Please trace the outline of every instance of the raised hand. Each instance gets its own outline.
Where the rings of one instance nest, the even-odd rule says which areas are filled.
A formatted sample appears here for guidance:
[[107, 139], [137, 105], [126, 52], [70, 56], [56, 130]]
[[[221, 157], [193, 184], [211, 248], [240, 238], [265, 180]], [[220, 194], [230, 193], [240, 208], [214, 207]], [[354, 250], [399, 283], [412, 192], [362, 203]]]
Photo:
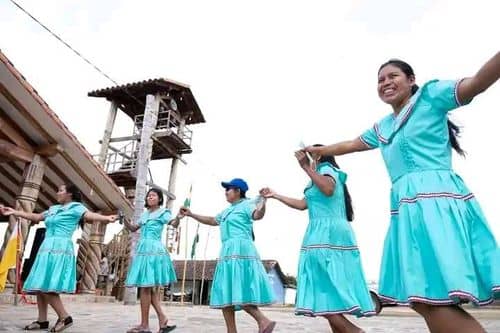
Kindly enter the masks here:
[[300, 150], [295, 152], [295, 156], [300, 166], [304, 169], [308, 168], [311, 166], [308, 158], [304, 150]]

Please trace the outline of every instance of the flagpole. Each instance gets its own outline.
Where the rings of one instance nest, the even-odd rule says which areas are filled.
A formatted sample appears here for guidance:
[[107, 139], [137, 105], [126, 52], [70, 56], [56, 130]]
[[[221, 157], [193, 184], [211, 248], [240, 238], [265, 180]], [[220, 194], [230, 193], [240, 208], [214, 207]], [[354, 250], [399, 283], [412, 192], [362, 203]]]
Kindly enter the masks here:
[[21, 253], [20, 246], [21, 242], [20, 237], [20, 226], [19, 219], [16, 218], [16, 231], [17, 235], [16, 236], [17, 240], [16, 249], [16, 262], [15, 271], [14, 292], [14, 305], [17, 306], [18, 304], [18, 291], [20, 278], [19, 274], [20, 270], [20, 251]]
[[207, 251], [210, 234], [210, 227], [207, 232], [207, 239], [203, 257], [203, 261], [202, 274], [201, 282], [200, 299], [200, 305], [202, 305], [202, 301], [204, 285], [205, 276], [206, 260], [206, 253]]
[[198, 221], [195, 237], [193, 241], [193, 245], [192, 252], [191, 256], [193, 260], [193, 270], [192, 289], [192, 304], [195, 305], [195, 298], [196, 292], [195, 294], [196, 288], [196, 267], [197, 263], [196, 258], [196, 254], [195, 248], [196, 246], [195, 241], [197, 244], [198, 240], [199, 239], [197, 239], [199, 231], [200, 224]]
[[[183, 274], [181, 290], [181, 305], [185, 304], [184, 303], [184, 297], [185, 283], [187, 264], [188, 252], [188, 217], [186, 217], [186, 221], [185, 226], [186, 224], [185, 237], [185, 257], [183, 270]], [[192, 190], [192, 186], [191, 184], [189, 191], [188, 197], [185, 199], [184, 203], [184, 207], [189, 208], [191, 203]]]
[[188, 255], [187, 251], [188, 247], [188, 220], [186, 217], [185, 232], [185, 257], [183, 270], [183, 274], [181, 290], [181, 305], [185, 304], [184, 303], [184, 297], [185, 283], [187, 264], [187, 259]]

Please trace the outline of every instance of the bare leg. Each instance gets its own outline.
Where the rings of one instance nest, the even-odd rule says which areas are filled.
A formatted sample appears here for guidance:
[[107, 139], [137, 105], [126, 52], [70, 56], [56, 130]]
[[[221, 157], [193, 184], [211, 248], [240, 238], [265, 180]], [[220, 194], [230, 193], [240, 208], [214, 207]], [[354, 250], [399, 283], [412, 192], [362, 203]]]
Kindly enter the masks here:
[[245, 311], [249, 314], [257, 321], [259, 329], [259, 332], [261, 332], [267, 327], [271, 324], [271, 320], [270, 320], [259, 310], [257, 306], [253, 306], [249, 305], [250, 306], [244, 306], [242, 307], [244, 311]]
[[160, 295], [157, 288], [151, 288], [151, 303], [157, 315], [159, 322], [159, 327], [161, 328], [166, 326], [168, 319], [162, 309], [160, 299]]
[[37, 301], [38, 315], [38, 319], [36, 319], [40, 322], [44, 322], [47, 321], [48, 309], [48, 302], [46, 297], [45, 294], [41, 293], [37, 293]]
[[333, 333], [364, 333], [364, 331], [346, 318], [344, 315], [340, 314], [336, 314], [334, 315], [328, 315], [324, 316], [328, 321]]
[[150, 287], [145, 288], [141, 287], [140, 290], [140, 296], [141, 318], [141, 325], [140, 323], [141, 328], [145, 329], [149, 329], [149, 311], [151, 304], [151, 294], [152, 292]]
[[230, 307], [226, 307], [222, 309], [223, 315], [225, 320], [227, 331], [227, 333], [237, 333], [235, 318], [235, 313], [234, 309], [231, 305]]
[[54, 310], [57, 314], [59, 319], [64, 319], [69, 316], [65, 309], [60, 297], [59, 294], [44, 294], [44, 298], [45, 297], [47, 302]]
[[433, 306], [420, 303], [415, 303], [413, 306], [414, 310], [423, 316], [431, 333], [446, 333], [450, 332], [459, 333], [487, 333], [477, 320], [459, 306]]

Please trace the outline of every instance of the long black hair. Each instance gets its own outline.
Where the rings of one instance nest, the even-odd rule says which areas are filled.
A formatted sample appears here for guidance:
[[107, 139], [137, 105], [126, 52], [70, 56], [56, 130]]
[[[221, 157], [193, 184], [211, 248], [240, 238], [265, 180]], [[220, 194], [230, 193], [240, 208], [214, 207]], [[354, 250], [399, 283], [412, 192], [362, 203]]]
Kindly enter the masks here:
[[[465, 151], [461, 147], [458, 138], [460, 135], [460, 127], [453, 123], [448, 117], [447, 121], [448, 131], [451, 145], [454, 150], [461, 156], [465, 156]], [[380, 66], [379, 71], [379, 74], [381, 70], [388, 65], [392, 65], [400, 69], [409, 79], [411, 77], [416, 78], [412, 67], [407, 63], [401, 60], [397, 59], [391, 59]], [[413, 95], [418, 91], [419, 87], [416, 83], [411, 88], [411, 94]]]
[[[81, 202], [82, 200], [82, 195], [80, 189], [75, 185], [71, 183], [66, 183], [68, 184], [64, 184], [66, 192], [67, 193], [71, 194], [71, 200], [74, 202]], [[82, 215], [78, 223], [82, 230], [84, 229], [84, 216]]]
[[[348, 221], [352, 222], [354, 218], [354, 213], [353, 211], [352, 200], [347, 186], [344, 182], [343, 186], [344, 194], [344, 200], [346, 212], [346, 216]], [[333, 155], [325, 155], [327, 156], [322, 156], [319, 161], [319, 163], [327, 163], [331, 164], [334, 168], [340, 169], [340, 168], [335, 159]], [[320, 147], [324, 145], [319, 144], [315, 144], [314, 147]]]

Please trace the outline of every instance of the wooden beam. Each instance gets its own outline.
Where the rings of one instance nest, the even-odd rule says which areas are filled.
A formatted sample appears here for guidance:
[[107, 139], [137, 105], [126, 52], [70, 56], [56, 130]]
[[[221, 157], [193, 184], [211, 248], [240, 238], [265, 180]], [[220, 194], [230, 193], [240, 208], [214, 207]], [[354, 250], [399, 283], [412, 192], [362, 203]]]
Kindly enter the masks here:
[[18, 160], [26, 162], [31, 162], [34, 156], [34, 152], [25, 148], [20, 147], [5, 140], [0, 139], [0, 155], [14, 160]]
[[31, 145], [26, 141], [22, 135], [21, 135], [19, 130], [16, 130], [16, 126], [14, 125], [10, 119], [8, 119], [6, 115], [1, 115], [0, 118], [0, 132], [1, 132], [6, 136], [14, 143], [18, 146], [19, 146], [26, 149], [31, 149]]
[[43, 145], [36, 148], [35, 152], [39, 155], [46, 157], [52, 157], [58, 154], [63, 152], [63, 148], [58, 144], [46, 144], [48, 145]]
[[[109, 142], [111, 143], [120, 142], [135, 140], [139, 140], [140, 138], [140, 136], [138, 135], [131, 135], [133, 136], [128, 136], [120, 137], [110, 138]], [[101, 144], [104, 142], [101, 140], [99, 140], [99, 143]]]
[[118, 105], [117, 105], [116, 101], [111, 101], [110, 109], [109, 111], [105, 129], [103, 136], [100, 153], [99, 154], [99, 159], [98, 161], [101, 166], [104, 167], [106, 160], [108, 150], [109, 146], [110, 140], [114, 126], [117, 114], [117, 109]]
[[159, 137], [170, 136], [172, 133], [171, 129], [167, 131], [155, 132], [152, 136], [152, 138], [155, 144], [156, 144], [180, 161], [187, 166], [187, 162], [183, 159], [181, 155], [177, 153], [174, 149], [166, 144], [164, 144], [160, 139], [159, 141]]

